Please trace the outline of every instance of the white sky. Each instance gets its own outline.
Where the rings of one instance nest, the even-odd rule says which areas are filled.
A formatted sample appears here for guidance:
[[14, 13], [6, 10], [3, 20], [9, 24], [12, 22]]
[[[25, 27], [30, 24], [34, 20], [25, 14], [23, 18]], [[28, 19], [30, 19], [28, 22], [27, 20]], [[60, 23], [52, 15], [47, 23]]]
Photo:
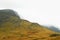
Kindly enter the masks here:
[[59, 29], [60, 27], [60, 0], [0, 0], [0, 9], [5, 9], [3, 8], [7, 9], [5, 8], [12, 9], [18, 12], [18, 13], [21, 17], [22, 18], [23, 18], [32, 22], [36, 22], [42, 25], [53, 25], [58, 27]]

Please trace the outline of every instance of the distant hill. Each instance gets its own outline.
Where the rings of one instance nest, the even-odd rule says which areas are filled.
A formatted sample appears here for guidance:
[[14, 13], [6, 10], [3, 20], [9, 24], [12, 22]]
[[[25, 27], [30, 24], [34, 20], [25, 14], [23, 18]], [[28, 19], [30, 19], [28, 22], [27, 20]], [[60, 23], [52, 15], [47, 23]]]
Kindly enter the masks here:
[[48, 28], [56, 32], [60, 32], [60, 30], [56, 27], [52, 26]]
[[51, 30], [56, 32], [60, 32], [59, 28], [58, 28], [54, 26], [47, 26], [45, 27]]
[[[27, 20], [19, 18], [20, 17], [16, 15], [14, 11], [9, 9], [10, 10], [5, 11], [7, 10], [0, 10], [0, 16], [1, 16], [0, 20], [1, 22], [0, 23], [3, 23], [1, 24], [0, 25], [0, 40], [60, 40], [60, 33], [58, 33], [49, 29], [44, 26], [41, 25], [37, 23], [34, 23], [30, 22]], [[8, 18], [5, 17], [9, 16], [8, 17]], [[11, 12], [12, 11], [14, 12]], [[2, 15], [2, 13], [3, 13], [3, 14]], [[2, 22], [2, 20], [3, 20], [3, 21]]]

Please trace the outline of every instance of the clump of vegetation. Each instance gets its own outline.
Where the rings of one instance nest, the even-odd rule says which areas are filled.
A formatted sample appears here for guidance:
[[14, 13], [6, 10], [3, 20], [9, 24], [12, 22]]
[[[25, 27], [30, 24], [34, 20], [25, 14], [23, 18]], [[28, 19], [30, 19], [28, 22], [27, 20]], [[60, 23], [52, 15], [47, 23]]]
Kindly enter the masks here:
[[51, 34], [50, 37], [53, 37], [60, 36], [60, 34]]

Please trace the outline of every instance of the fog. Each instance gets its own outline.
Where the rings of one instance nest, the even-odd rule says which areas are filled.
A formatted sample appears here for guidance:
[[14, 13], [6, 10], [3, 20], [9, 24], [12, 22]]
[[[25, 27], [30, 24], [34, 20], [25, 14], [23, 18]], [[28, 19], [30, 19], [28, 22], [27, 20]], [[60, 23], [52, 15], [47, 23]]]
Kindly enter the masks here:
[[58, 27], [59, 29], [60, 27], [60, 0], [0, 0], [0, 9], [12, 9], [16, 11], [19, 15], [21, 18], [28, 20], [32, 22], [34, 22], [38, 23], [42, 25], [53, 25]]

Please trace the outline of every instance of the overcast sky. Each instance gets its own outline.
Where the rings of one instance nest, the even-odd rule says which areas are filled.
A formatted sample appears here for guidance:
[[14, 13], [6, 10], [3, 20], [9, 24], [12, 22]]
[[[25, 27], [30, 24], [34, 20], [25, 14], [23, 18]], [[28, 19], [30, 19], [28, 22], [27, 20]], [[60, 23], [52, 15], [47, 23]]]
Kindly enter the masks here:
[[58, 27], [59, 29], [60, 27], [60, 0], [0, 0], [0, 9], [7, 9], [5, 8], [10, 9], [12, 9], [18, 12], [18, 13], [21, 17], [22, 18], [23, 18], [32, 22], [36, 22], [42, 25], [53, 25]]

